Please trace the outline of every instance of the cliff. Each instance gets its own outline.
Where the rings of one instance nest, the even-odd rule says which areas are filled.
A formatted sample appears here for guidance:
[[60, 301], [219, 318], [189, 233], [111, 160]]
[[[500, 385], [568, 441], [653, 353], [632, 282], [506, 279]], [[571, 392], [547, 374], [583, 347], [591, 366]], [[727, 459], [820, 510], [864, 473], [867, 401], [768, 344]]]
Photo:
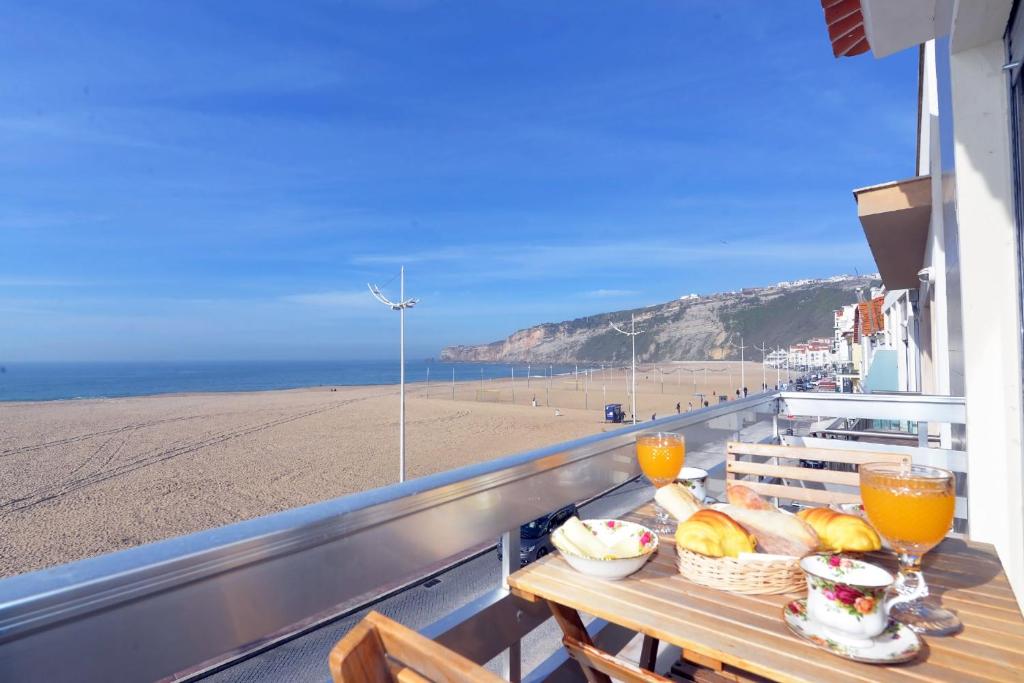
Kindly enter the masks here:
[[748, 359], [759, 360], [761, 355], [751, 348], [764, 342], [769, 347], [785, 347], [812, 337], [831, 337], [833, 332], [833, 310], [857, 300], [857, 291], [877, 282], [877, 276], [836, 276], [823, 280], [804, 280], [760, 288], [698, 296], [691, 295], [649, 307], [600, 314], [557, 323], [546, 323], [517, 331], [504, 339], [486, 344], [449, 346], [442, 350], [440, 359], [450, 361], [624, 362], [630, 358], [629, 338], [612, 330], [609, 323], [613, 321], [624, 328], [629, 326], [630, 313], [636, 315], [637, 329], [645, 330], [636, 339], [637, 359], [644, 362], [679, 360], [738, 359], [740, 338], [750, 347], [745, 354]]

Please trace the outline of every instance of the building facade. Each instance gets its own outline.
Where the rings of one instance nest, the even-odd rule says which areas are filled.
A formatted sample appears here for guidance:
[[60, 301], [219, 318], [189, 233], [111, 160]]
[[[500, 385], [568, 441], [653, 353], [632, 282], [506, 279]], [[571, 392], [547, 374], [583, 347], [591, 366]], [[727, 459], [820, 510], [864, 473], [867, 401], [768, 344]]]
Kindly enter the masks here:
[[[883, 300], [883, 339], [895, 356], [901, 389], [939, 395], [964, 395], [968, 423], [964, 434], [946, 428], [940, 435], [941, 447], [965, 444], [968, 455], [968, 501], [970, 518], [985, 521], [971, 528], [971, 538], [995, 544], [1019, 602], [1024, 601], [1024, 395], [1022, 391], [1022, 302], [1021, 257], [1024, 232], [1024, 10], [1012, 0], [863, 0], [858, 3], [824, 1], [827, 20], [830, 9], [841, 9], [843, 25], [861, 29], [875, 59], [906, 49], [918, 50], [919, 66], [916, 176], [855, 189], [858, 214], [887, 292]], [[853, 31], [835, 30], [831, 36], [835, 55], [856, 54]], [[875, 354], [861, 353], [877, 364]]]

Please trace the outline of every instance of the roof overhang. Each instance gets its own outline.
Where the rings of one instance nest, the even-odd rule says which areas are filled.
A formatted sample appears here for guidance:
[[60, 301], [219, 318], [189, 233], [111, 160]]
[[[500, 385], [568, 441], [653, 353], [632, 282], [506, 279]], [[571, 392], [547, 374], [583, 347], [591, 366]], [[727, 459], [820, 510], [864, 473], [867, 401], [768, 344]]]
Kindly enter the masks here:
[[853, 191], [858, 207], [858, 216], [885, 287], [890, 290], [903, 289], [915, 289], [919, 286], [918, 273], [923, 268], [931, 213], [931, 176], [919, 176], [914, 178], [858, 189]]
[[939, 37], [949, 33], [953, 14], [954, 0], [860, 0], [866, 33], [873, 55], [878, 59]]
[[835, 57], [858, 55], [870, 49], [876, 58], [881, 58], [902, 50], [948, 34], [952, 23], [954, 0], [821, 0]]

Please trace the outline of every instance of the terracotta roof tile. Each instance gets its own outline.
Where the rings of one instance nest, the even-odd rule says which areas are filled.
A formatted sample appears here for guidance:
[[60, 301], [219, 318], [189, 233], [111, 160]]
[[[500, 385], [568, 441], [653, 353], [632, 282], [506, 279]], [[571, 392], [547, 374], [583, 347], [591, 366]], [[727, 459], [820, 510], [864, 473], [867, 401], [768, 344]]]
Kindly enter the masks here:
[[878, 297], [868, 302], [859, 302], [858, 307], [860, 326], [860, 333], [865, 336], [870, 336], [880, 331], [884, 330], [884, 317], [882, 313], [884, 297]]
[[866, 37], [860, 0], [821, 0], [830, 39], [835, 57], [853, 56], [867, 52], [870, 48]]

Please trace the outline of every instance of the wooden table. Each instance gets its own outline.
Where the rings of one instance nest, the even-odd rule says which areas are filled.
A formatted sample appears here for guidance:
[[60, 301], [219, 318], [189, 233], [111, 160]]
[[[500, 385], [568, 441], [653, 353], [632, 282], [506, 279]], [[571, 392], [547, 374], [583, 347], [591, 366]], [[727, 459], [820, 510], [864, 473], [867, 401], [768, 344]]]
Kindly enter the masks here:
[[[941, 604], [957, 612], [965, 628], [955, 637], [925, 638], [922, 654], [913, 662], [889, 667], [851, 662], [823, 651], [791, 634], [781, 618], [783, 605], [800, 594], [785, 596], [741, 596], [698, 586], [677, 573], [674, 542], [663, 536], [657, 555], [635, 574], [619, 582], [592, 579], [575, 571], [557, 554], [541, 559], [508, 578], [513, 591], [525, 599], [547, 601], [565, 636], [563, 641], [572, 656], [580, 663], [589, 681], [608, 682], [608, 672], [619, 679], [661, 681], [666, 680], [594, 648], [580, 618], [580, 611], [645, 635], [645, 658], [652, 663], [651, 638], [683, 648], [683, 669], [694, 663], [705, 668], [698, 677], [733, 681], [772, 680], [785, 682], [964, 681], [1024, 681], [1024, 620], [992, 546], [949, 538], [925, 557], [925, 575], [934, 595], [941, 595]], [[648, 504], [626, 518], [651, 526], [652, 509]], [[889, 552], [872, 555], [869, 559], [895, 571], [895, 559]]]

